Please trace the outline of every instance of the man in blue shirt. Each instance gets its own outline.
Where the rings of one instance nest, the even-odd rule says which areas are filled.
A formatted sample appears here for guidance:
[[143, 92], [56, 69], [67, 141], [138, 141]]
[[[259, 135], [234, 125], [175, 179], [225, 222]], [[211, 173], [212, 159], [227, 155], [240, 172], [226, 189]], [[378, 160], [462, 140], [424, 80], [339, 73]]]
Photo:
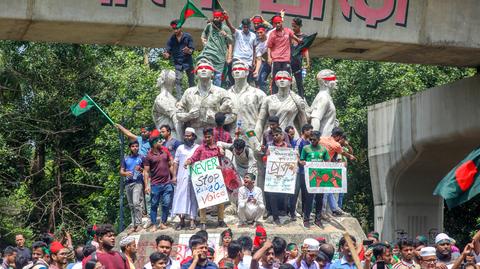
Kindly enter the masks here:
[[172, 57], [175, 68], [176, 78], [176, 96], [179, 101], [182, 96], [182, 84], [183, 72], [185, 72], [188, 78], [189, 87], [194, 87], [195, 85], [194, 79], [193, 64], [192, 54], [194, 50], [194, 45], [193, 40], [190, 34], [182, 31], [181, 27], [178, 26], [178, 20], [173, 20], [170, 24], [173, 31], [173, 35], [169, 39], [166, 46], [166, 50], [163, 54], [163, 57], [167, 59]]
[[[350, 249], [345, 239], [345, 237], [342, 237], [339, 241], [339, 245], [342, 258], [331, 264], [330, 269], [357, 269], [357, 268], [354, 262], [352, 251], [356, 251], [354, 250], [350, 250]], [[353, 242], [354, 247], [356, 247], [356, 238], [350, 235], [350, 237]]]
[[121, 164], [120, 175], [125, 177], [125, 190], [127, 199], [131, 214], [133, 227], [130, 232], [138, 232], [141, 227], [142, 215], [143, 207], [142, 202], [143, 204], [143, 177], [142, 173], [143, 167], [143, 163], [142, 156], [139, 155], [139, 145], [138, 141], [134, 141], [129, 143], [131, 154], [124, 159]]
[[152, 129], [148, 127], [142, 127], [141, 130], [141, 135], [139, 136], [136, 135], [131, 132], [120, 124], [115, 124], [116, 128], [120, 130], [127, 137], [130, 142], [137, 141], [139, 145], [139, 154], [143, 156], [146, 156], [151, 147], [148, 140], [151, 133]]

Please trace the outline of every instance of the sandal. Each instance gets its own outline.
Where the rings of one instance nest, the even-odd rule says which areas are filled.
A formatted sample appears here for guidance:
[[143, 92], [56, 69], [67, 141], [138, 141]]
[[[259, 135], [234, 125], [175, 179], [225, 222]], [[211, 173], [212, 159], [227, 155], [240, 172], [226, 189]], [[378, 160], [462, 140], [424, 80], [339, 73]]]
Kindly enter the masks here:
[[175, 226], [175, 230], [180, 231], [178, 230], [182, 230], [185, 226], [185, 224], [180, 222], [181, 223], [179, 223]]
[[197, 228], [194, 222], [193, 221], [190, 225], [189, 229], [191, 230], [195, 230]]

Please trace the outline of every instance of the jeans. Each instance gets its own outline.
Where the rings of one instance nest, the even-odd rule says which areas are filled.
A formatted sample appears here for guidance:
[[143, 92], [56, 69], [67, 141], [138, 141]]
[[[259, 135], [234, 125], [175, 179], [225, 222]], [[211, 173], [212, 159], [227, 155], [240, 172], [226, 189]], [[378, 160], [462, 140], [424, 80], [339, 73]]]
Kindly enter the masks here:
[[[306, 199], [308, 195], [310, 195], [307, 191], [305, 183], [304, 174], [297, 173], [295, 190], [294, 194], [289, 195], [289, 208], [290, 216], [295, 216], [296, 206], [296, 205], [300, 191], [301, 191], [302, 211], [305, 216], [306, 203]], [[310, 211], [311, 213], [311, 204], [310, 206]], [[308, 217], [309, 215], [310, 213], [308, 213]]]
[[334, 212], [338, 210], [337, 202], [333, 193], [325, 193], [324, 195], [323, 202], [326, 203], [326, 211], [328, 210], [328, 206], [330, 206], [331, 211]]
[[269, 93], [268, 89], [268, 85], [269, 86], [267, 82], [268, 76], [269, 76], [271, 71], [271, 66], [267, 64], [269, 63], [263, 62], [262, 63], [260, 67], [258, 76], [256, 80], [256, 84], [258, 88], [259, 88], [267, 94]]
[[128, 205], [130, 209], [132, 221], [133, 226], [136, 226], [141, 225], [142, 220], [143, 202], [143, 184], [141, 183], [130, 183], [125, 186], [125, 190], [126, 196], [128, 203]]
[[[275, 77], [277, 72], [280, 71], [287, 71], [291, 74], [292, 73], [291, 71], [290, 62], [273, 62], [272, 65], [272, 78], [274, 78]], [[278, 88], [275, 83], [274, 79], [272, 79], [272, 94], [276, 94], [278, 92]]]
[[221, 87], [222, 81], [222, 72], [216, 71], [214, 71], [213, 85], [220, 87]]
[[341, 210], [343, 206], [343, 200], [345, 193], [339, 193], [338, 198], [338, 206]]
[[161, 201], [162, 211], [161, 219], [162, 223], [166, 223], [169, 215], [170, 207], [172, 202], [174, 189], [172, 184], [168, 183], [169, 184], [163, 184], [151, 185], [151, 207], [150, 216], [152, 224], [157, 225], [157, 212], [160, 201]]
[[193, 70], [193, 67], [186, 70], [175, 70], [176, 78], [176, 96], [177, 100], [180, 100], [183, 94], [182, 79], [183, 81], [183, 72], [185, 72], [187, 76], [188, 80], [188, 83], [189, 87], [194, 87], [195, 85]]

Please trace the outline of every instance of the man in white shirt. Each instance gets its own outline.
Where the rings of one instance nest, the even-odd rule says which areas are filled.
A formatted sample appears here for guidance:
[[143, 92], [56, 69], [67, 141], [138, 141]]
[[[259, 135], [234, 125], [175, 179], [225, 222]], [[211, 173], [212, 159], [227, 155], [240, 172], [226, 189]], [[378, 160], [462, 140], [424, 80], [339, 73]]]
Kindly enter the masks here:
[[[180, 269], [180, 263], [174, 259], [170, 256], [171, 254], [173, 244], [173, 240], [170, 236], [166, 235], [159, 235], [156, 239], [156, 251], [160, 253], [162, 253], [168, 256], [169, 260], [167, 264], [166, 269]], [[149, 261], [148, 263], [144, 265], [143, 269], [152, 269], [152, 265]]]
[[244, 226], [249, 222], [253, 222], [257, 225], [259, 224], [258, 220], [263, 214], [265, 210], [265, 207], [263, 199], [263, 194], [261, 189], [255, 185], [256, 176], [251, 173], [247, 173], [244, 178], [244, 185], [239, 189], [238, 198], [238, 213], [239, 221], [238, 226], [240, 227]]

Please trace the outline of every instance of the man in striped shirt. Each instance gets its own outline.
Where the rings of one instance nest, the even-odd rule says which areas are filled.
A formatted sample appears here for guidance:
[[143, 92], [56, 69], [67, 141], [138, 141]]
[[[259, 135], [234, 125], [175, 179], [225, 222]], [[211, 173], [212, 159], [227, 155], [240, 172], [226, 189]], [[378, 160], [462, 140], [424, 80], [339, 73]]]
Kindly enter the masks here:
[[394, 264], [392, 269], [420, 269], [420, 265], [415, 262], [414, 259], [414, 245], [412, 240], [402, 239], [398, 242], [398, 244], [401, 255], [401, 259], [399, 263]]

